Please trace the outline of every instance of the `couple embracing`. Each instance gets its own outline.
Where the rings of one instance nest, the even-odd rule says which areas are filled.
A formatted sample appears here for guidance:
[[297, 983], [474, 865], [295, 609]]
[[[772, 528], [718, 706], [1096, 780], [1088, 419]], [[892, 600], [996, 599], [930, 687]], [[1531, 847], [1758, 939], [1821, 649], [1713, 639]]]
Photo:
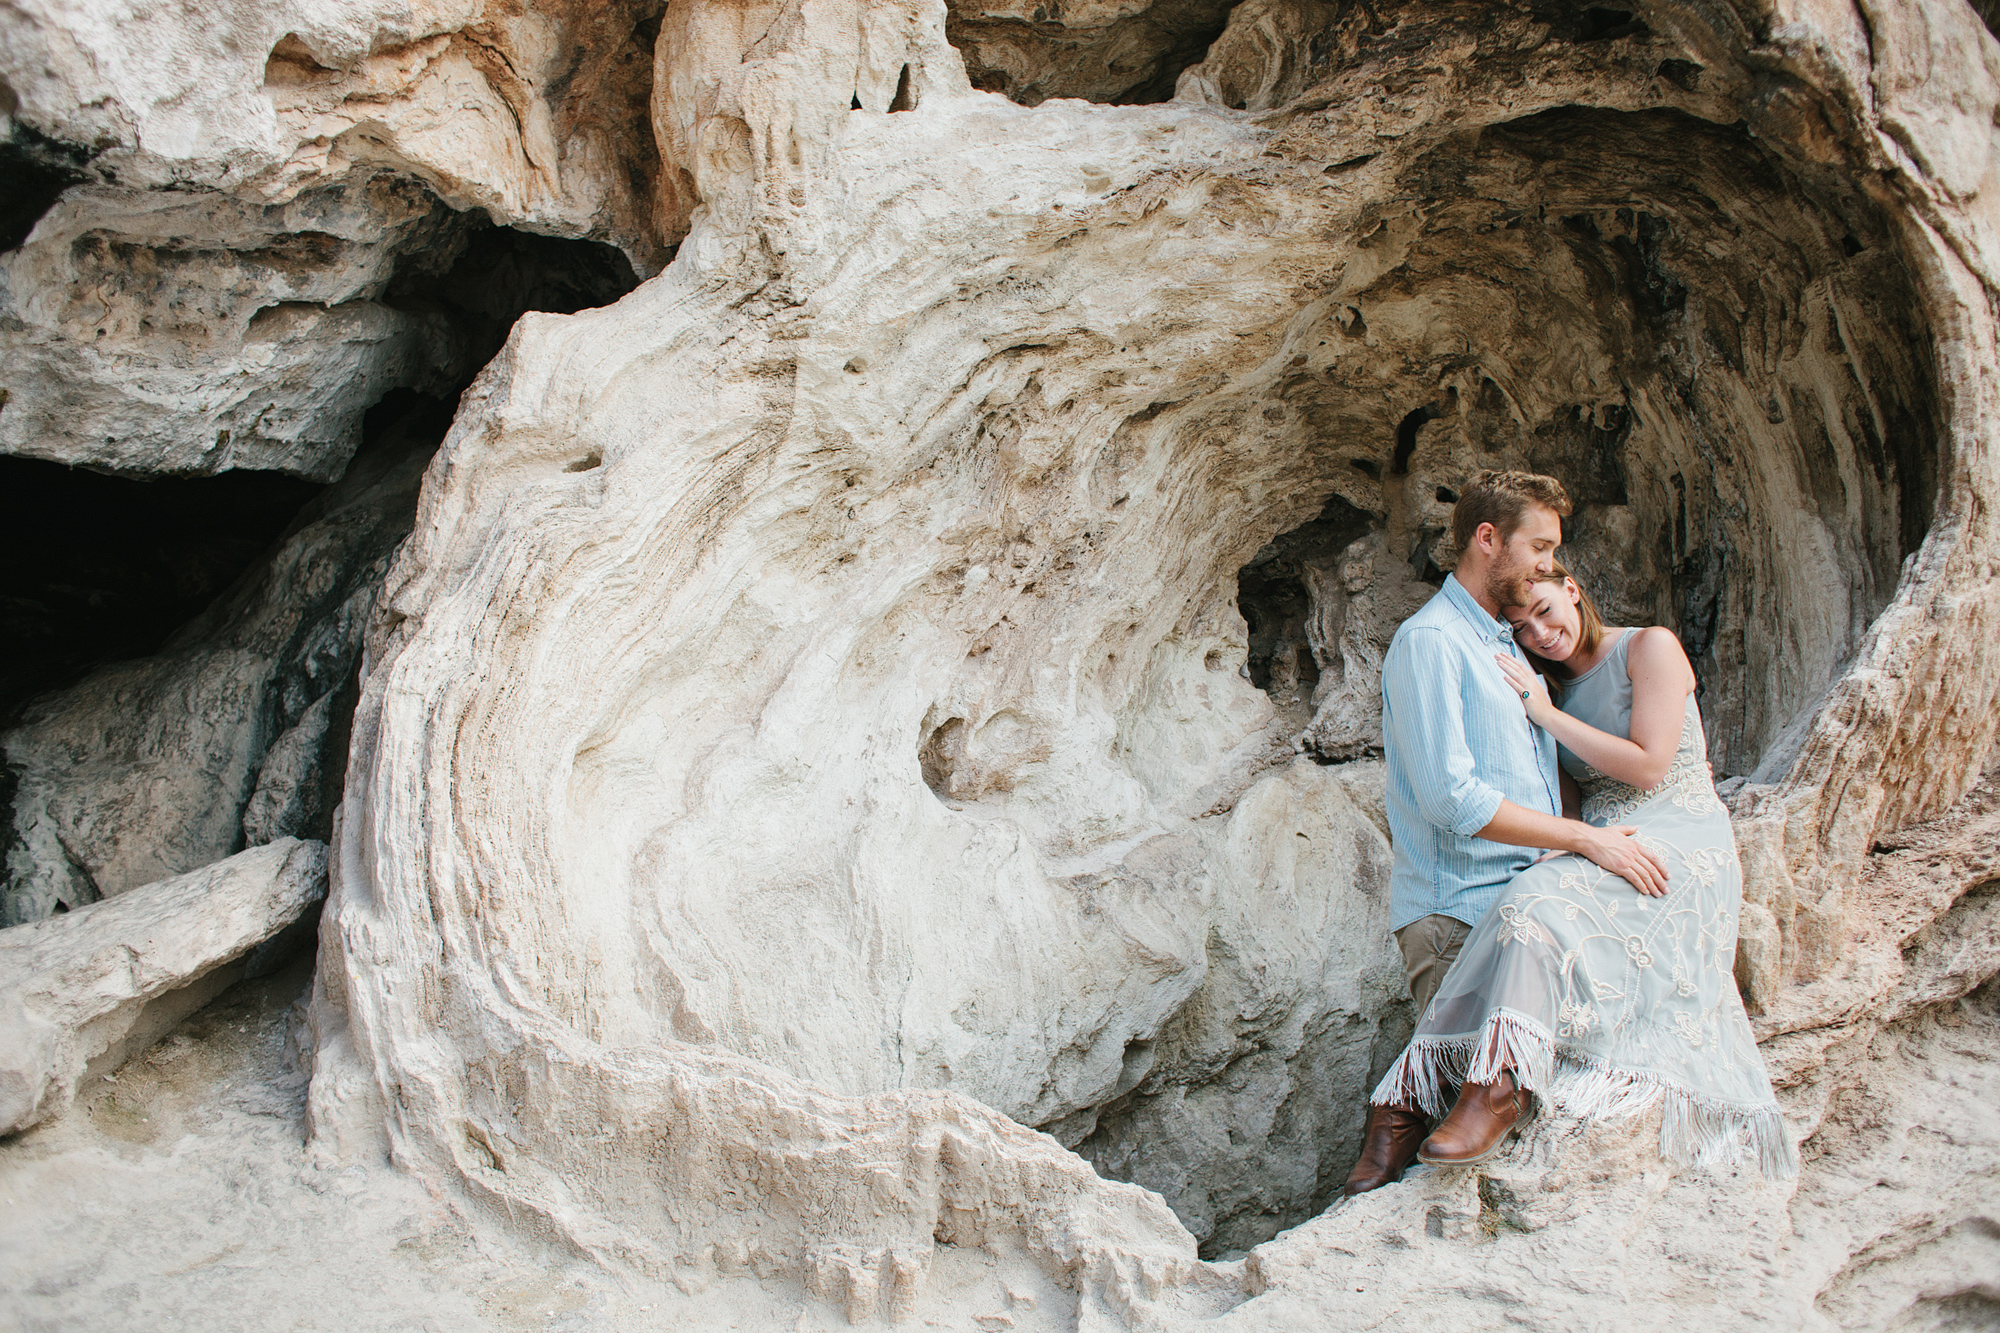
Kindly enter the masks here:
[[1374, 1091], [1362, 1153], [1345, 1190], [1354, 1196], [1397, 1180], [1412, 1160], [1466, 1166], [1492, 1156], [1536, 1096], [1563, 1114], [1592, 1119], [1636, 1114], [1663, 1100], [1661, 1154], [1674, 1165], [1734, 1164], [1747, 1149], [1767, 1176], [1794, 1175], [1797, 1161], [1732, 977], [1742, 879], [1729, 819], [1712, 785], [1690, 663], [1670, 630], [1605, 627], [1589, 597], [1554, 559], [1570, 503], [1557, 480], [1524, 472], [1481, 472], [1453, 510], [1459, 562], [1439, 593], [1399, 628], [1383, 666], [1388, 816], [1393, 837], [1392, 918], [1419, 1016], [1414, 1038]]

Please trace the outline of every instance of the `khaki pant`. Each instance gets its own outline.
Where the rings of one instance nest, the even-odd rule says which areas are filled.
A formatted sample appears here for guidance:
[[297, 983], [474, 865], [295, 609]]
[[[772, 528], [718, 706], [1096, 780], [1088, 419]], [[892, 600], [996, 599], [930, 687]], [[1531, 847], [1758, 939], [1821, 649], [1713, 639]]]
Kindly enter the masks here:
[[1404, 958], [1412, 997], [1415, 1004], [1415, 1017], [1419, 1022], [1473, 927], [1449, 916], [1432, 914], [1409, 924], [1394, 933]]

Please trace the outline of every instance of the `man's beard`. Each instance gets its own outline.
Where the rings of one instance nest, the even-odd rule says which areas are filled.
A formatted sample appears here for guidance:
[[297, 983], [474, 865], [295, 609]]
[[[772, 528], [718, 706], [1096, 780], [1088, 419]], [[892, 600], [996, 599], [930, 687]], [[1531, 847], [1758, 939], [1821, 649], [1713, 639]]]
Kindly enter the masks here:
[[1489, 568], [1485, 581], [1485, 591], [1489, 600], [1501, 608], [1524, 605], [1531, 597], [1532, 577], [1535, 572], [1532, 561], [1512, 560], [1504, 564], [1497, 562]]

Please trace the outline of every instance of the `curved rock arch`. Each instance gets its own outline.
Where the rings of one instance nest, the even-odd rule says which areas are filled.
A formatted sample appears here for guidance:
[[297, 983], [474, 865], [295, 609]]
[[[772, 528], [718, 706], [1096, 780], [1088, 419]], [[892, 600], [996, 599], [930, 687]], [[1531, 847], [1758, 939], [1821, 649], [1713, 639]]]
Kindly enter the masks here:
[[[1192, 1243], [1157, 1206], [953, 1092], [1082, 1142], [1155, 1076], [1191, 1087], [1262, 1049], [1359, 1084], [1397, 1018], [1368, 872], [1384, 855], [1361, 768], [1270, 770], [1269, 704], [1230, 671], [1244, 649], [1229, 603], [1235, 570], [1334, 496], [1421, 536], [1465, 456], [1596, 449], [1624, 410], [1630, 542], [1604, 512], [1578, 542], [1637, 615], [1681, 610], [1651, 537], [1669, 517], [1667, 461], [1733, 476], [1664, 395], [1722, 403], [1703, 426], [1797, 454], [1751, 470], [1742, 514], [1690, 483], [1688, 505], [1739, 539], [1738, 593], [1773, 596], [1813, 632], [1765, 641], [1780, 699], [1766, 708], [1714, 674], [1728, 763], [1784, 755], [1783, 729], [1804, 711], [1803, 744], [1746, 794], [1742, 835], [1764, 930], [1745, 985], [1768, 1010], [1790, 1004], [1839, 952], [1843, 889], [1881, 832], [1942, 812], [1971, 784], [1994, 737], [1992, 431], [1989, 222], [1895, 148], [1857, 94], [1853, 55], [1710, 30], [1661, 5], [1671, 55], [1550, 41], [1521, 16], [1516, 63], [1464, 61], [1453, 96], [1378, 79], [1371, 97], [1202, 107], [1203, 81], [1224, 79], [1230, 36], [1166, 107], [1022, 109], [968, 92], [930, 9], [908, 13], [899, 50], [857, 56], [832, 12], [801, 10], [733, 67], [699, 41], [676, 48], [724, 93], [686, 108], [661, 152], [694, 143], [704, 204], [674, 266], [613, 308], [563, 320], [529, 316], [470, 395], [436, 465], [371, 649], [319, 982], [315, 1128], [326, 1143], [384, 1128], [398, 1158], [530, 1211], [580, 1245], [651, 1266], [807, 1272], [866, 1306], [917, 1281], [932, 1241], [1016, 1238], [1122, 1300], [1194, 1275]], [[1396, 287], [1394, 258], [1422, 266], [1421, 219], [1392, 205], [1407, 174], [1464, 165], [1474, 187], [1615, 116], [1658, 152], [1775, 172], [1795, 217], [1737, 255], [1739, 283], [1673, 259], [1687, 232], [1650, 233], [1631, 203], [1577, 197], [1524, 253], [1565, 260], [1574, 295], [1672, 308], [1671, 281], [1728, 312], [1725, 290], [1786, 285], [1761, 352], [1775, 409], [1734, 385], [1674, 380], [1673, 331], [1602, 318], [1594, 345], [1547, 349], [1534, 373], [1495, 376], [1475, 345], [1436, 351], [1419, 303], [1442, 282], [1496, 290], [1477, 270]], [[1805, 588], [1747, 501], [1788, 493], [1841, 583]], [[1284, 388], [1370, 343], [1421, 349], [1343, 395]], [[919, 69], [916, 115], [846, 109], [862, 69]], [[1867, 368], [1841, 383], [1831, 340], [1899, 379], [1915, 448], [1893, 441]], [[1395, 425], [1443, 398], [1410, 452], [1402, 513], [1354, 460], [1392, 466]], [[1843, 314], [1873, 302], [1905, 324], [1861, 332]], [[1309, 1029], [1353, 1021], [1359, 1044], [1313, 1047]], [[1663, 59], [1701, 66], [1698, 92], [1660, 72]], [[1754, 601], [1736, 613], [1747, 655], [1760, 640]], [[1661, 358], [1650, 382], [1613, 370]], [[1297, 1208], [1318, 1186], [1284, 1181]]]

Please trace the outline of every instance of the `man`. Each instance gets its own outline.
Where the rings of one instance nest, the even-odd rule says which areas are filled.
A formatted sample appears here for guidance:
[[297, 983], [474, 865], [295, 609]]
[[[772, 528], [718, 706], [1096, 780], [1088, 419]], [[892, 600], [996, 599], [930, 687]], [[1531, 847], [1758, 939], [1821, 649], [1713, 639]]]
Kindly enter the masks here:
[[[1547, 476], [1511, 471], [1479, 473], [1461, 495], [1452, 517], [1459, 562], [1439, 593], [1398, 629], [1384, 662], [1382, 681], [1388, 815], [1394, 849], [1390, 896], [1393, 929], [1402, 952], [1417, 1014], [1421, 1016], [1469, 933], [1511, 879], [1546, 849], [1574, 852], [1644, 888], [1665, 886], [1664, 866], [1628, 834], [1563, 818], [1554, 739], [1528, 721], [1517, 697], [1492, 659], [1496, 653], [1524, 659], [1500, 610], [1529, 601], [1529, 583], [1550, 571], [1570, 503], [1561, 484]], [[1362, 1152], [1345, 1188], [1350, 1197], [1398, 1180], [1427, 1135], [1426, 1119], [1414, 1106], [1371, 1107]], [[1512, 1123], [1525, 1097], [1509, 1082], [1493, 1089], [1491, 1114]]]

